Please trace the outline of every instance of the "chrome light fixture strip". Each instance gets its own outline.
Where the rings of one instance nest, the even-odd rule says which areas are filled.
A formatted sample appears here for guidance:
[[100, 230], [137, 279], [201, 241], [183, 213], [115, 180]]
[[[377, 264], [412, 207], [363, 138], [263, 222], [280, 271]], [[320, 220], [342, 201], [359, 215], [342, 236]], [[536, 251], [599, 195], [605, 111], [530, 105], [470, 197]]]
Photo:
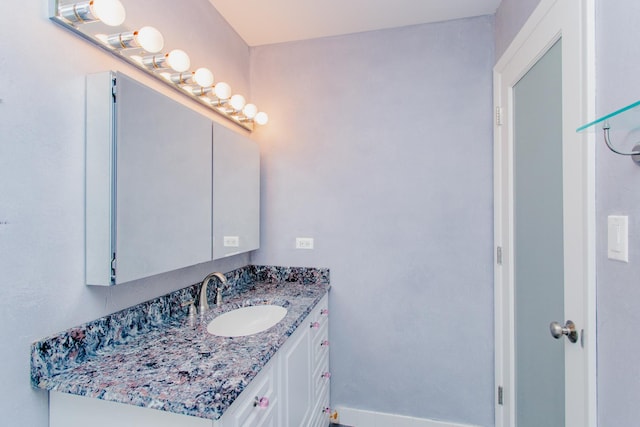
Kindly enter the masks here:
[[[109, 26], [98, 20], [84, 21], [83, 17], [88, 13], [89, 4], [94, 2], [86, 1], [66, 2], [58, 0], [49, 0], [49, 16], [52, 21], [76, 34], [105, 51], [143, 71], [178, 92], [190, 98], [234, 123], [250, 131], [254, 131], [254, 123], [264, 124], [269, 117], [264, 113], [260, 113], [266, 120], [262, 123], [256, 116], [254, 104], [246, 104], [251, 112], [245, 115], [242, 109], [238, 110], [232, 107], [229, 99], [219, 99], [215, 97], [213, 88], [216, 86], [206, 87], [184, 84], [186, 80], [174, 78], [176, 72], [170, 69], [160, 70], [149, 68], [145, 65], [144, 61], [153, 56], [162, 56], [165, 61], [164, 53], [152, 53], [146, 52], [141, 48], [131, 48], [127, 46], [122, 49], [114, 48], [106, 39], [114, 34], [123, 33], [132, 34], [132, 30], [121, 25]], [[80, 6], [83, 16], [74, 15], [78, 18], [78, 22], [73, 22], [60, 14], [60, 6], [69, 10], [76, 5]], [[167, 71], [162, 73], [158, 71]]]

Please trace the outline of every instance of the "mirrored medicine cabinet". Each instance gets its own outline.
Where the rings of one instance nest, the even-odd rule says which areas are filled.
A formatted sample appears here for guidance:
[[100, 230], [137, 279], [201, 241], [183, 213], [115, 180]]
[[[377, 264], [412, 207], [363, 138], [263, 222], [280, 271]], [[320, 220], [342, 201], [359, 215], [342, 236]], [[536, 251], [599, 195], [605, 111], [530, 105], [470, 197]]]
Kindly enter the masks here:
[[228, 129], [191, 109], [119, 72], [105, 72], [87, 76], [86, 123], [86, 197], [85, 250], [86, 284], [107, 286], [131, 281], [259, 248], [259, 207], [260, 179], [259, 150], [256, 143], [243, 135]]

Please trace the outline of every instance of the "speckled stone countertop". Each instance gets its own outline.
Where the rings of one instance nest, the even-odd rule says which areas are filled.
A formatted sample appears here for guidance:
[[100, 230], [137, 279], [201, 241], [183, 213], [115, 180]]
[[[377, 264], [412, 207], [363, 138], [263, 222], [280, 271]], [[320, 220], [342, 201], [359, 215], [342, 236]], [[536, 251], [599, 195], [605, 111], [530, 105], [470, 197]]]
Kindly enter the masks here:
[[[91, 397], [209, 419], [218, 419], [282, 345], [329, 289], [329, 272], [325, 269], [304, 269], [248, 266], [227, 274], [232, 290], [220, 307], [215, 307], [194, 321], [189, 319], [182, 303], [193, 298], [198, 290], [196, 285], [66, 331], [33, 344], [31, 355], [31, 379], [33, 387]], [[286, 307], [288, 311], [284, 319], [272, 328], [251, 336], [230, 338], [214, 336], [207, 332], [206, 325], [216, 316], [239, 307], [259, 304], [274, 304]]]

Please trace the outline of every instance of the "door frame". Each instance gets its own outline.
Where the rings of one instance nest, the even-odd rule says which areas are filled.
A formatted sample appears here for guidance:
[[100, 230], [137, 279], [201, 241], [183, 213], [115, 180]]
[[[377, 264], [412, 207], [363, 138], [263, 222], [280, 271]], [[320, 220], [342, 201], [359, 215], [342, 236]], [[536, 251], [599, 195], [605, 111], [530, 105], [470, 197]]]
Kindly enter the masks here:
[[494, 282], [495, 324], [495, 381], [497, 396], [495, 406], [496, 427], [515, 427], [515, 374], [514, 327], [513, 203], [513, 87], [556, 41], [562, 38], [563, 166], [565, 293], [565, 319], [549, 319], [561, 321], [572, 319], [582, 333], [584, 345], [565, 343], [565, 383], [566, 427], [595, 427], [597, 422], [596, 411], [596, 363], [595, 236], [595, 162], [594, 133], [576, 133], [576, 128], [594, 117], [595, 107], [595, 11], [594, 0], [542, 0], [494, 67], [494, 104], [496, 115], [494, 126], [494, 227], [495, 259]]

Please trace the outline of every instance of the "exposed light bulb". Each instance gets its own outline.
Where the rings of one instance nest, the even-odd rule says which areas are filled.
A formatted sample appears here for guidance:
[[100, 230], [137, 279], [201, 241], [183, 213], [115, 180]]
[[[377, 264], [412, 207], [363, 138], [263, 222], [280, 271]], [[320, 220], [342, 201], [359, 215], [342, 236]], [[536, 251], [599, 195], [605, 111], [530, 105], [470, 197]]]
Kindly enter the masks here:
[[78, 23], [86, 23], [100, 21], [109, 26], [116, 26], [120, 25], [124, 22], [126, 15], [125, 9], [119, 0], [91, 0], [72, 4], [59, 5], [58, 10], [58, 14], [69, 22]]
[[136, 41], [139, 46], [146, 51], [151, 53], [155, 53], [161, 51], [164, 45], [164, 39], [162, 35], [156, 28], [149, 26], [144, 26], [138, 31], [134, 35]]
[[121, 25], [124, 21], [126, 16], [126, 12], [122, 4], [119, 0], [92, 0], [90, 3], [90, 8], [93, 16], [105, 24], [111, 26], [116, 26]]
[[231, 89], [230, 85], [224, 82], [220, 82], [215, 85], [214, 91], [215, 95], [218, 99], [223, 100], [229, 99], [231, 95]]
[[193, 79], [199, 86], [204, 87], [209, 87], [213, 85], [214, 79], [214, 75], [209, 69], [205, 68], [198, 68], [193, 75]]
[[259, 125], [265, 125], [268, 121], [269, 119], [267, 113], [263, 112], [258, 112], [255, 117], [254, 121]]
[[190, 66], [190, 60], [187, 54], [183, 51], [179, 49], [175, 49], [166, 55], [167, 65], [173, 69], [178, 72], [182, 72], [188, 70]]
[[153, 53], [159, 52], [162, 48], [164, 44], [164, 40], [160, 32], [156, 29], [149, 26], [144, 26], [139, 31], [131, 32], [131, 31], [109, 35], [106, 40], [106, 43], [113, 48], [120, 49], [141, 48], [148, 52]]
[[253, 104], [246, 104], [242, 110], [245, 117], [250, 120], [254, 118], [258, 112], [257, 107]]
[[236, 111], [241, 111], [245, 105], [246, 104], [246, 100], [245, 99], [242, 95], [236, 94], [231, 97], [229, 103], [232, 108]]

